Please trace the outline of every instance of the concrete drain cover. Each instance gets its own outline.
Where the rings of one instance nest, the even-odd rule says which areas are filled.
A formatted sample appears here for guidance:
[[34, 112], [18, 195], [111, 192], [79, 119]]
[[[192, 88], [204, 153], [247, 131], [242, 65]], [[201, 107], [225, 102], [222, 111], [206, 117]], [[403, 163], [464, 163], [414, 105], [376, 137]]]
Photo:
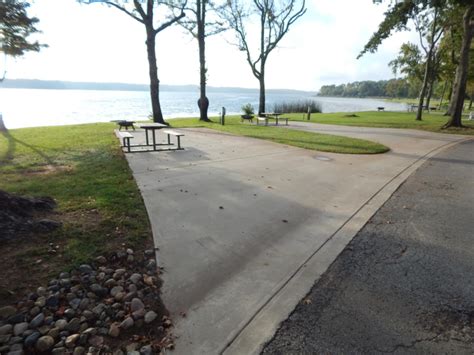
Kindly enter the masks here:
[[322, 156], [314, 156], [315, 159], [322, 161], [331, 161], [332, 159], [328, 157]]

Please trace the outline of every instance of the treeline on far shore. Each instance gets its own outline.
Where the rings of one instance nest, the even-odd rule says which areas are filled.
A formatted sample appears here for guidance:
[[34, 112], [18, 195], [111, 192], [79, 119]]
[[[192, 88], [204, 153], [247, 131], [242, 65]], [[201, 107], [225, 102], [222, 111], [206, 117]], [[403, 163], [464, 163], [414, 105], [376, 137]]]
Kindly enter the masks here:
[[[400, 78], [402, 79], [395, 79], [375, 81], [358, 81], [350, 83], [337, 85], [326, 85], [322, 86], [318, 94], [320, 96], [351, 97], [363, 98], [364, 97], [379, 97], [402, 98], [414, 98], [418, 97], [421, 83], [415, 83], [411, 82], [406, 79]], [[436, 95], [437, 88], [435, 88], [435, 97]]]

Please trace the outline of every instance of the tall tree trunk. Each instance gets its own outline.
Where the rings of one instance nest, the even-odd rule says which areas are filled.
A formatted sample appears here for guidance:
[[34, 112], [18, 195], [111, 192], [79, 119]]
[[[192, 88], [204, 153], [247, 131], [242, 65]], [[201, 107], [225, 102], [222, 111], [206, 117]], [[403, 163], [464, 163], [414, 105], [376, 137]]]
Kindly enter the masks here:
[[456, 72], [455, 80], [453, 88], [453, 92], [450, 104], [451, 116], [448, 122], [444, 126], [444, 128], [453, 127], [462, 127], [462, 121], [461, 119], [465, 96], [467, 80], [469, 64], [469, 51], [473, 35], [473, 27], [471, 24], [471, 18], [474, 12], [474, 5], [469, 5], [466, 10], [463, 17], [463, 35], [459, 63]]
[[427, 61], [425, 65], [425, 69], [422, 86], [419, 94], [418, 107], [417, 111], [416, 120], [421, 121], [422, 119], [422, 113], [428, 84], [428, 80], [430, 68], [431, 56], [431, 50], [428, 54]]
[[265, 93], [265, 81], [264, 72], [262, 72], [259, 78], [259, 107], [258, 112], [259, 116], [263, 113], [265, 113], [265, 100], [266, 102]]
[[442, 93], [439, 104], [438, 109], [440, 112], [443, 102], [444, 98], [448, 83], [449, 82], [445, 81], [444, 84]]
[[434, 80], [433, 80], [431, 81], [430, 81], [427, 92], [426, 101], [426, 106], [428, 109], [429, 110], [431, 98], [432, 96], [434, 85]]
[[208, 117], [208, 113], [209, 101], [206, 95], [206, 73], [205, 50], [205, 28], [206, 0], [196, 0], [197, 8], [197, 31], [199, 52], [200, 74], [200, 97], [198, 101], [198, 105], [200, 112], [200, 121], [210, 121]]
[[155, 39], [156, 35], [154, 32], [152, 23], [147, 23], [146, 26], [147, 38], [146, 42], [148, 58], [149, 67], [150, 89], [150, 94], [152, 107], [153, 121], [159, 123], [166, 124], [163, 118], [159, 100], [159, 84], [157, 64], [156, 58]]

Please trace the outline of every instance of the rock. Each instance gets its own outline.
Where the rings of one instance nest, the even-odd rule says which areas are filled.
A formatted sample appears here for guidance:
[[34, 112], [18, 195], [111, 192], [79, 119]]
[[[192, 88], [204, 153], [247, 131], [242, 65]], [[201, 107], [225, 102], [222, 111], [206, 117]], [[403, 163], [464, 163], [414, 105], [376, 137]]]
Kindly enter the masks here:
[[47, 291], [48, 290], [44, 287], [38, 287], [36, 293], [40, 296], [45, 296]]
[[12, 338], [11, 336], [9, 343], [8, 341], [9, 345], [10, 345], [18, 343], [22, 343], [23, 341], [23, 337], [21, 336], [13, 336]]
[[83, 355], [85, 352], [85, 348], [83, 347], [78, 346], [80, 347], [76, 347], [73, 352], [73, 355]]
[[145, 275], [144, 276], [144, 282], [146, 285], [153, 286], [155, 282], [155, 278], [151, 276]]
[[13, 327], [11, 324], [6, 324], [0, 327], [0, 335], [4, 335], [7, 334], [12, 333]]
[[52, 350], [51, 354], [54, 355], [66, 355], [67, 353], [67, 352], [66, 348], [62, 347], [56, 347]]
[[80, 268], [78, 268], [81, 273], [86, 274], [91, 274], [93, 272], [93, 268], [89, 265], [87, 264], [83, 264], [78, 267]]
[[137, 292], [137, 286], [134, 284], [130, 284], [128, 287], [128, 291], [131, 292]]
[[115, 297], [118, 293], [123, 291], [123, 287], [121, 286], [114, 286], [110, 291], [110, 295], [113, 297]]
[[59, 335], [60, 329], [58, 327], [54, 327], [49, 330], [48, 335], [54, 338], [55, 339], [57, 339]]
[[49, 317], [45, 317], [44, 323], [48, 325], [50, 325], [54, 322], [54, 318], [51, 316], [47, 316]]
[[130, 306], [131, 312], [135, 312], [141, 310], [145, 308], [145, 306], [142, 301], [138, 298], [133, 298]]
[[103, 256], [99, 256], [95, 259], [97, 263], [101, 264], [105, 264], [107, 261], [107, 259]]
[[54, 308], [58, 307], [59, 303], [59, 297], [56, 295], [51, 295], [46, 299], [45, 306], [49, 308]]
[[81, 302], [81, 299], [77, 298], [73, 298], [75, 299], [72, 299], [69, 303], [69, 304], [75, 311], [78, 308]]
[[123, 321], [121, 322], [120, 327], [120, 328], [125, 329], [127, 329], [133, 326], [134, 325], [134, 321], [132, 317], [128, 317]]
[[28, 329], [28, 323], [24, 322], [16, 324], [15, 325], [13, 328], [13, 334], [16, 336], [23, 334], [24, 331]]
[[109, 288], [113, 287], [113, 286], [117, 285], [117, 281], [114, 279], [112, 278], [105, 281], [104, 285]]
[[113, 337], [118, 337], [120, 333], [120, 324], [118, 323], [112, 323], [108, 331], [108, 335], [112, 336]]
[[8, 323], [13, 324], [24, 322], [25, 322], [25, 314], [23, 313], [17, 313], [19, 314], [15, 314], [8, 318]]
[[85, 329], [83, 332], [83, 334], [85, 334], [89, 336], [90, 335], [95, 335], [97, 333], [97, 329], [93, 327], [92, 327]]
[[136, 284], [141, 281], [142, 278], [141, 274], [135, 273], [130, 276], [130, 281], [132, 281], [132, 283]]
[[73, 318], [76, 314], [76, 313], [73, 309], [69, 308], [64, 311], [64, 315], [69, 319]]
[[89, 344], [95, 347], [101, 347], [103, 345], [104, 339], [102, 336], [94, 335], [89, 338]]
[[36, 307], [31, 308], [29, 312], [32, 317], [33, 315], [33, 317], [39, 314], [41, 310], [38, 306], [34, 306]]
[[145, 345], [147, 346], [143, 346], [140, 350], [140, 354], [143, 355], [152, 355], [153, 353], [151, 345]]
[[57, 327], [60, 331], [64, 329], [65, 329], [66, 325], [67, 327], [68, 322], [64, 319], [60, 319], [55, 322], [55, 327]]
[[45, 335], [49, 332], [50, 328], [48, 325], [44, 325], [40, 327], [39, 326], [38, 331], [42, 334], [40, 335]]
[[140, 309], [132, 313], [132, 315], [134, 319], [135, 320], [143, 318], [146, 312], [147, 311], [143, 308], [141, 309]]
[[4, 335], [0, 335], [0, 344], [5, 344], [9, 342], [11, 338], [11, 335], [10, 334], [6, 334]]
[[123, 292], [118, 292], [115, 296], [114, 298], [115, 300], [120, 302], [121, 301], [124, 299], [125, 295], [125, 293]]
[[23, 345], [21, 343], [17, 343], [10, 346], [10, 352], [7, 354], [18, 353], [23, 354]]
[[148, 257], [154, 256], [155, 253], [154, 252], [152, 249], [147, 249], [149, 250], [145, 250], [144, 253], [145, 256]]
[[83, 310], [87, 308], [88, 307], [90, 302], [88, 298], [84, 298], [80, 301], [79, 308], [79, 309]]
[[129, 247], [126, 251], [127, 254], [129, 255], [133, 255], [134, 253], [135, 252], [131, 249]]
[[156, 261], [152, 259], [150, 259], [146, 264], [146, 268], [150, 270], [156, 269]]
[[89, 310], [83, 310], [85, 311], [81, 314], [88, 320], [91, 320], [95, 318], [95, 316], [93, 312]]
[[67, 348], [71, 348], [75, 346], [76, 343], [80, 336], [79, 334], [73, 334], [69, 336], [68, 336], [65, 341], [65, 345]]
[[134, 260], [134, 256], [132, 255], [128, 255], [127, 258], [127, 262], [132, 263]]
[[11, 306], [5, 306], [0, 308], [0, 319], [4, 319], [13, 316], [17, 311], [17, 309], [15, 307]]
[[41, 308], [45, 306], [46, 300], [47, 299], [43, 296], [42, 296], [38, 298], [37, 299], [35, 303], [35, 305]]
[[36, 349], [40, 352], [45, 352], [52, 348], [54, 345], [54, 339], [50, 336], [46, 335], [39, 338], [36, 343]]
[[39, 313], [36, 317], [34, 317], [32, 321], [30, 322], [30, 326], [33, 330], [41, 325], [42, 325], [43, 321], [44, 321], [45, 317], [43, 313]]
[[105, 310], [106, 306], [104, 304], [100, 303], [97, 306], [92, 309], [92, 312], [98, 316]]
[[0, 354], [8, 353], [10, 348], [10, 346], [6, 345], [2, 346], [0, 346]]
[[118, 268], [120, 269], [116, 269], [114, 274], [119, 278], [123, 276], [126, 272], [126, 269], [122, 268]]
[[138, 293], [134, 292], [130, 292], [128, 293], [127, 293], [123, 299], [123, 301], [128, 302], [132, 300], [136, 295]]
[[156, 313], [153, 311], [149, 311], [145, 314], [144, 319], [145, 323], [148, 324], [154, 321], [157, 317], [157, 313]]
[[69, 288], [71, 285], [71, 280], [68, 278], [63, 278], [65, 279], [60, 279], [60, 281], [59, 282], [62, 287]]
[[100, 297], [103, 297], [107, 295], [108, 294], [108, 290], [105, 288], [96, 283], [95, 283], [91, 285], [90, 288], [93, 293]]
[[30, 348], [34, 347], [37, 342], [37, 341], [41, 336], [42, 335], [38, 332], [35, 332], [30, 335], [24, 340], [24, 345], [29, 348]]
[[139, 344], [137, 343], [131, 343], [127, 345], [126, 344], [126, 349], [127, 353], [129, 352], [136, 351], [137, 348], [138, 350]]
[[24, 354], [23, 350], [13, 350], [9, 349], [11, 350], [6, 354], [9, 355], [24, 355]]
[[74, 332], [73, 333], [78, 331], [81, 325], [80, 319], [78, 318], [74, 318], [66, 325], [65, 330], [72, 332]]

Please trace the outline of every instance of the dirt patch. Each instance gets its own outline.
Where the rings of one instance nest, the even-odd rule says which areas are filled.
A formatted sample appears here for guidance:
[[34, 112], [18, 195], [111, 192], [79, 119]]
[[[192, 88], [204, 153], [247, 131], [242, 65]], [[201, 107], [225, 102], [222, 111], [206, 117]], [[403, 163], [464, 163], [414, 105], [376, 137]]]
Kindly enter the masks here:
[[44, 165], [40, 166], [35, 169], [24, 170], [22, 173], [26, 176], [37, 176], [48, 175], [63, 172], [69, 172], [73, 170], [73, 167], [68, 165], [57, 165], [47, 164], [49, 165]]

